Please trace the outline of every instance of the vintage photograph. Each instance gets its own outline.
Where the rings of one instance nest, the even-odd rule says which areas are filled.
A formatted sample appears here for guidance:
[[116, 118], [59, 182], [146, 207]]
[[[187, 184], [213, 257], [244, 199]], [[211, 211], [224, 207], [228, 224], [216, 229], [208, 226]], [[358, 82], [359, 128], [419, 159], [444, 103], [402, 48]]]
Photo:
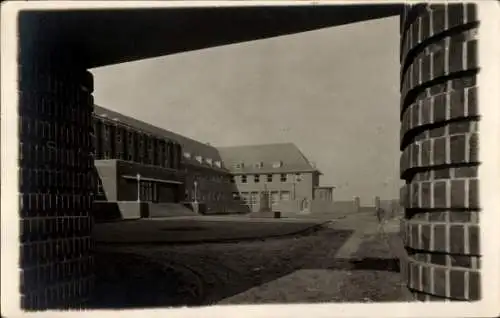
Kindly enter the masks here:
[[[16, 41], [2, 40], [2, 72], [15, 69], [13, 102], [2, 106], [2, 210], [7, 209], [7, 196], [18, 210], [8, 228], [2, 219], [2, 233], [16, 233], [18, 241], [8, 241], [16, 254], [19, 295], [10, 297], [23, 311], [129, 309], [273, 304], [475, 302], [484, 298], [480, 225], [482, 207], [479, 192], [479, 128], [481, 121], [478, 92], [481, 65], [478, 52], [481, 35], [480, 2], [385, 3], [309, 5], [272, 2], [252, 5], [240, 2], [223, 5], [178, 3], [92, 5], [88, 2], [58, 8], [55, 1], [42, 1], [12, 18]], [[8, 43], [16, 45], [14, 62], [4, 62], [3, 49]], [[19, 185], [14, 189], [3, 187], [6, 173]], [[2, 34], [6, 13], [10, 4], [2, 7]]]

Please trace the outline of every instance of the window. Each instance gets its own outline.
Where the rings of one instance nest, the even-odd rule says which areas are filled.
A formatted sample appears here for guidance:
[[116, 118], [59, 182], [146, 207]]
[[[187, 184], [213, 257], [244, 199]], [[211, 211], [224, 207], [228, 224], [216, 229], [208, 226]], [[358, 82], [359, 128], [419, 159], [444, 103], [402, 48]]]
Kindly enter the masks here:
[[259, 168], [263, 168], [263, 162], [259, 162], [255, 164], [255, 167], [261, 169]]
[[244, 203], [248, 205], [249, 203], [249, 193], [246, 192], [242, 192], [241, 194], [241, 198], [244, 202]]
[[233, 176], [230, 177], [230, 182], [233, 183], [235, 183], [235, 177]]
[[273, 180], [273, 175], [272, 174], [268, 174], [267, 177], [267, 182], [272, 182]]
[[206, 160], [205, 160], [208, 165], [212, 166], [213, 162], [214, 161], [210, 158], [206, 158]]
[[222, 164], [221, 161], [215, 161], [214, 163], [216, 167], [221, 168]]
[[280, 199], [280, 197], [279, 192], [273, 192], [275, 191], [271, 192], [271, 203], [272, 205], [276, 205], [277, 203]]
[[283, 191], [282, 193], [281, 191], [280, 200], [285, 201], [291, 200], [290, 199], [290, 192], [287, 191]]
[[278, 162], [274, 162], [272, 165], [273, 168], [278, 168], [282, 167], [282, 162], [280, 161], [276, 161]]
[[254, 181], [255, 183], [259, 183], [260, 181], [260, 176], [258, 175], [254, 175]]
[[287, 174], [281, 174], [280, 179], [281, 182], [286, 182], [287, 180]]
[[189, 159], [191, 158], [191, 153], [187, 152], [184, 152], [183, 154], [184, 158]]
[[105, 134], [105, 138], [106, 140], [110, 138], [110, 128], [108, 124], [105, 124], [104, 127]]
[[240, 196], [238, 192], [233, 192], [232, 195], [233, 200], [237, 201], [240, 200]]
[[241, 182], [243, 183], [247, 183], [247, 176], [246, 175], [242, 175], [241, 178]]
[[298, 182], [302, 181], [302, 175], [300, 173], [296, 173], [295, 176], [295, 181]]
[[202, 156], [196, 156], [195, 160], [196, 159], [199, 163], [202, 163], [203, 159]]
[[244, 163], [242, 162], [238, 162], [240, 163], [236, 163], [233, 165], [235, 169], [243, 169], [244, 167]]
[[249, 204], [252, 205], [256, 205], [257, 203], [257, 197], [258, 193], [256, 192], [252, 192], [250, 195], [250, 200]]

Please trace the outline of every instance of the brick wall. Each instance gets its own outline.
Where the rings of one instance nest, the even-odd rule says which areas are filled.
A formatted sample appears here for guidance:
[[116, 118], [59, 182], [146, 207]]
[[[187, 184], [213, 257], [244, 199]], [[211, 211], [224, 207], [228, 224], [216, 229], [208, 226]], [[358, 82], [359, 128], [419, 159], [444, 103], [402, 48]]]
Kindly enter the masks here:
[[67, 58], [73, 55], [61, 50], [50, 51], [49, 47], [54, 41], [35, 41], [33, 35], [38, 27], [21, 15], [20, 32], [19, 79], [19, 144], [20, 260], [20, 276], [21, 308], [30, 310], [81, 307], [89, 297], [93, 282], [90, 232], [91, 228], [90, 210], [94, 194], [91, 124], [93, 79], [90, 73]]
[[478, 153], [478, 114], [476, 76], [478, 69], [477, 36], [478, 24], [475, 4], [458, 3], [454, 4], [419, 5], [407, 6], [401, 20], [401, 177], [406, 183], [401, 190], [401, 201], [405, 209], [405, 219], [402, 225], [402, 232], [408, 256], [403, 265], [408, 287], [418, 300], [437, 300], [441, 299], [470, 300], [480, 300], [480, 270], [479, 219], [480, 211], [477, 168], [479, 164]]

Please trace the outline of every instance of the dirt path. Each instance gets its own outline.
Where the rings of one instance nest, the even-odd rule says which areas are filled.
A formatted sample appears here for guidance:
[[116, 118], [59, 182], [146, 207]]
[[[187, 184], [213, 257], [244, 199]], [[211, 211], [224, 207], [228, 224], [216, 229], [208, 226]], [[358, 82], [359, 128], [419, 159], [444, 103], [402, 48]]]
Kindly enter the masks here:
[[[282, 303], [344, 301], [400, 301], [406, 299], [401, 289], [401, 278], [398, 272], [398, 265], [385, 242], [376, 236], [376, 225], [368, 218], [363, 218], [354, 219], [348, 218], [309, 235], [250, 242], [169, 246], [100, 247], [97, 259], [100, 306], [114, 304], [115, 308], [127, 304], [131, 306], [168, 306], [259, 303]], [[121, 291], [119, 296], [109, 300], [110, 286]], [[397, 234], [389, 233], [387, 239], [398, 239]], [[117, 271], [115, 267], [121, 268], [121, 272]], [[158, 274], [162, 269], [165, 274]]]
[[395, 256], [390, 249], [391, 240], [400, 240], [394, 222], [385, 224], [381, 235], [377, 224], [370, 215], [348, 218], [329, 227], [333, 229], [340, 230], [354, 229], [354, 231], [338, 250], [331, 249], [320, 257], [316, 255], [316, 262], [327, 265], [317, 269], [301, 269], [274, 281], [262, 285], [221, 301], [222, 304], [261, 303], [270, 303], [279, 302], [283, 303], [304, 302], [326, 302], [347, 301], [351, 302], [396, 301], [410, 301], [410, 296], [405, 290], [399, 272], [399, 264]]

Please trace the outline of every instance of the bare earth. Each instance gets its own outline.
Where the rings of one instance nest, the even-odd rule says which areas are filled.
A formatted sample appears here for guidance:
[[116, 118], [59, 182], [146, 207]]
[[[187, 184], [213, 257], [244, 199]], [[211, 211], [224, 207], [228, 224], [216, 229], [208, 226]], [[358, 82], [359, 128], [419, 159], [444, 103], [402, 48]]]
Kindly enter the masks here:
[[390, 247], [392, 243], [400, 241], [394, 221], [385, 226], [385, 235], [378, 233], [375, 218], [370, 215], [355, 215], [332, 223], [314, 232], [293, 236], [255, 241], [176, 245], [107, 246], [100, 244], [96, 255], [97, 277], [97, 291], [94, 306], [101, 307], [200, 306], [218, 304], [284, 303], [403, 301], [410, 300], [403, 288], [397, 259]]

